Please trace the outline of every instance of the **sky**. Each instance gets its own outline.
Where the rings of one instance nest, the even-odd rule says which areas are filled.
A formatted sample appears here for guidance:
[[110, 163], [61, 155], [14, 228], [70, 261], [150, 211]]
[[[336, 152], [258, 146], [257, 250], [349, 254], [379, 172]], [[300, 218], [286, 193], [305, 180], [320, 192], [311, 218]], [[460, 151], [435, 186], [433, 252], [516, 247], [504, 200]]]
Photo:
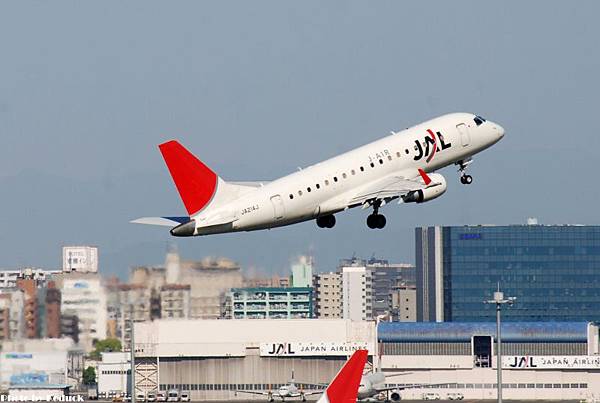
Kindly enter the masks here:
[[[492, 2], [468, 1], [338, 1], [188, 1], [77, 2], [0, 1], [0, 268], [31, 266], [53, 268], [61, 265], [61, 245], [90, 244], [100, 247], [100, 271], [126, 278], [131, 265], [161, 264], [169, 242], [174, 242], [185, 260], [224, 255], [238, 261], [247, 272], [286, 274], [293, 256], [312, 252], [318, 272], [335, 270], [339, 258], [376, 256], [398, 262], [414, 262], [414, 227], [426, 225], [519, 224], [534, 216], [543, 224], [599, 224], [597, 179], [600, 51], [598, 46], [600, 2], [516, 1]], [[445, 196], [421, 205], [388, 205], [382, 211], [389, 219], [385, 230], [371, 231], [364, 224], [368, 211], [354, 210], [338, 215], [336, 228], [324, 231], [311, 222], [273, 230], [182, 239], [171, 238], [167, 228], [129, 224], [129, 220], [143, 216], [180, 215], [185, 211], [156, 146], [175, 137], [226, 180], [271, 180], [431, 118], [458, 111], [477, 113], [504, 126], [507, 134], [500, 143], [476, 156], [470, 168], [474, 184], [461, 186], [454, 166], [442, 170], [450, 185]]]

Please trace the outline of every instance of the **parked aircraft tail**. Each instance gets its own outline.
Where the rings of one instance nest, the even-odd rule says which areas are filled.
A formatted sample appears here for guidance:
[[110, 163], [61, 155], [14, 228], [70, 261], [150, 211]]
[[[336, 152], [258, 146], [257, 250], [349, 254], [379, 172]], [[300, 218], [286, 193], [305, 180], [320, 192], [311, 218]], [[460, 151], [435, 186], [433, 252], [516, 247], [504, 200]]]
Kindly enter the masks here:
[[368, 354], [368, 350], [357, 350], [345, 364], [327, 388], [317, 403], [356, 403], [357, 399], [359, 385], [362, 377]]

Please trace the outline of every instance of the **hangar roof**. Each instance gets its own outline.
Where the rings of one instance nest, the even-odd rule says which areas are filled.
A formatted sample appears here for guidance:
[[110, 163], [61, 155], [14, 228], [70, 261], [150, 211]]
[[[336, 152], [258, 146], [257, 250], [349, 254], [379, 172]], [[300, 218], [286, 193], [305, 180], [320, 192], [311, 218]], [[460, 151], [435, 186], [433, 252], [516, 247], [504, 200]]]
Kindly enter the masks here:
[[[378, 339], [383, 342], [470, 342], [473, 336], [496, 336], [496, 322], [418, 322], [414, 323], [396, 322], [380, 322], [378, 329]], [[584, 343], [588, 341], [588, 322], [506, 322], [501, 324], [502, 341], [510, 343], [525, 342], [551, 342]]]

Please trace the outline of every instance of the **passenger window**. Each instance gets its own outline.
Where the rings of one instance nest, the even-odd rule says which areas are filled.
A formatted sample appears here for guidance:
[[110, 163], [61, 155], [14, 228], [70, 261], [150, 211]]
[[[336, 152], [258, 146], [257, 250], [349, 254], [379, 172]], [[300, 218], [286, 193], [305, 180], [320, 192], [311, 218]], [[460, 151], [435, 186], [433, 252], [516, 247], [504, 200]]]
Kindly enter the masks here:
[[381, 159], [379, 159], [379, 163], [382, 164], [383, 164], [383, 160]]
[[327, 187], [329, 184], [329, 180], [325, 180], [324, 182]]
[[397, 157], [400, 158], [401, 154], [400, 152], [396, 152]]
[[311, 192], [311, 188], [309, 187], [307, 187], [307, 192]]
[[362, 165], [360, 168], [361, 173], [362, 172], [364, 172], [364, 168]]
[[290, 194], [289, 197], [291, 199], [293, 199], [293, 194]]
[[372, 162], [371, 161], [370, 165], [373, 169], [374, 167], [374, 163]]
[[335, 183], [336, 182], [338, 181], [337, 177], [334, 176], [333, 178]]
[[302, 194], [302, 192], [300, 189], [298, 192], [299, 196], [303, 195]]
[[320, 189], [320, 184], [316, 184], [315, 187], [318, 189]]
[[352, 176], [353, 175], [355, 175], [355, 171], [353, 168], [351, 171]]
[[342, 176], [345, 180], [347, 177], [346, 173], [343, 173]]

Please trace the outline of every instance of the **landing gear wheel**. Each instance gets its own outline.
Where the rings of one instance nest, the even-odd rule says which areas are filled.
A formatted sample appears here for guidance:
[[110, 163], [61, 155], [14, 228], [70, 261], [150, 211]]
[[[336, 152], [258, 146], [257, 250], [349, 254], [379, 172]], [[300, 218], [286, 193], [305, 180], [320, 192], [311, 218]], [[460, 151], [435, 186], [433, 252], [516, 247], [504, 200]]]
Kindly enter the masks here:
[[375, 217], [377, 217], [377, 227], [378, 229], [382, 229], [385, 227], [386, 223], [386, 219], [384, 215], [380, 214], [379, 214]]
[[462, 184], [471, 184], [473, 181], [473, 179], [471, 175], [465, 175], [461, 176], [460, 180]]
[[386, 224], [386, 217], [380, 214], [372, 214], [367, 217], [367, 226], [371, 229], [380, 229], [384, 228]]
[[335, 226], [336, 220], [334, 215], [325, 215], [327, 216], [322, 216], [317, 218], [316, 220], [317, 224], [320, 228], [332, 228]]
[[374, 214], [372, 214], [367, 217], [367, 226], [371, 229], [375, 229], [377, 228], [377, 224], [376, 221], [377, 221], [376, 217], [378, 217]]

